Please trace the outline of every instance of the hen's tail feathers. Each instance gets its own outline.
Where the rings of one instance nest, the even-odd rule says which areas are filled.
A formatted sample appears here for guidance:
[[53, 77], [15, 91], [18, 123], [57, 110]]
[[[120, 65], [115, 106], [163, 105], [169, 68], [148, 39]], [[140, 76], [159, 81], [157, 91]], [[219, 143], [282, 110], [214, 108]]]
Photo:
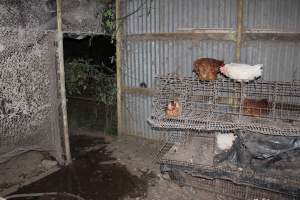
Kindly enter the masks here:
[[261, 76], [262, 76], [263, 69], [263, 65], [261, 64], [256, 64], [258, 65], [254, 65], [254, 66], [256, 70], [255, 69], [256, 73], [255, 78], [257, 78]]
[[257, 68], [257, 69], [261, 69], [262, 71], [263, 67], [263, 64], [258, 64], [253, 66]]

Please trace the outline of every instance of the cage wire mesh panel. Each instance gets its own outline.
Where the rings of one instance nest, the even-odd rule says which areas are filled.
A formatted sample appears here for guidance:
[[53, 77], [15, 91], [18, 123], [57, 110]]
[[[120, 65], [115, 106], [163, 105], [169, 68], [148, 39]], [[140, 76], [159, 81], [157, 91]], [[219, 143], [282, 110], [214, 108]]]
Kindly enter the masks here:
[[252, 186], [238, 185], [231, 182], [231, 181], [219, 179], [210, 179], [190, 177], [187, 177], [187, 184], [203, 190], [215, 193], [217, 199], [236, 200], [253, 200], [257, 199], [262, 200], [268, 200], [266, 199], [273, 200], [295, 200], [299, 198], [292, 196], [274, 192], [259, 188], [251, 187]]
[[0, 35], [1, 40], [0, 57], [0, 64], [1, 68], [0, 75], [0, 145], [0, 163], [20, 153], [31, 150], [49, 151], [59, 162], [62, 162], [62, 151], [58, 120], [58, 107], [56, 65], [56, 49], [54, 45], [56, 36], [56, 32], [50, 32], [44, 31], [1, 28]]
[[[217, 163], [216, 157], [228, 151], [220, 150], [217, 142], [216, 135], [221, 133], [208, 134], [207, 132], [189, 131], [179, 135], [173, 132], [169, 132], [169, 138], [162, 147], [158, 154], [157, 162], [161, 164], [161, 169], [162, 173], [171, 172], [175, 173], [174, 179], [181, 184], [208, 190], [228, 196], [230, 196], [234, 199], [249, 199], [245, 197], [272, 197], [271, 199], [276, 197], [284, 199], [296, 199], [300, 197], [300, 191], [298, 187], [300, 183], [299, 171], [296, 164], [294, 165], [295, 171], [291, 173], [287, 168], [283, 171], [279, 169], [274, 164], [274, 168], [266, 167], [263, 171], [239, 165], [224, 163]], [[242, 134], [248, 134], [253, 135], [253, 132], [244, 131]], [[286, 160], [286, 162], [291, 164], [294, 161]], [[299, 151], [295, 147], [294, 151]], [[236, 156], [241, 158], [241, 155]]]
[[55, 30], [57, 26], [56, 23], [56, 0], [28, 0], [24, 1], [18, 0], [0, 0], [0, 27], [19, 28], [35, 29], [44, 30]]
[[[56, 0], [28, 0], [24, 1], [18, 0], [0, 0], [0, 27], [21, 28], [31, 29], [48, 30], [56, 30], [57, 26], [56, 9]], [[101, 11], [105, 8], [104, 4], [100, 1], [78, 0], [62, 0], [62, 15], [63, 31], [65, 32], [82, 34], [95, 33], [104, 33], [101, 27]]]
[[[250, 130], [268, 135], [299, 136], [299, 82], [288, 82], [299, 79], [298, 60], [298, 53], [299, 42], [255, 40], [243, 42], [241, 52], [241, 61], [251, 64], [263, 63], [264, 67], [263, 80], [240, 87], [241, 85], [225, 79], [209, 82], [201, 82], [192, 78], [192, 62], [200, 57], [210, 57], [223, 60], [227, 63], [234, 62], [235, 54], [235, 43], [230, 41], [210, 40], [193, 40], [186, 38], [160, 38], [159, 34], [151, 33], [175, 33], [180, 35], [178, 31], [182, 29], [213, 28], [224, 30], [236, 29], [237, 7], [237, 1], [202, 0], [198, 1], [168, 0], [155, 0], [151, 1], [129, 0], [123, 2], [122, 14], [130, 14], [124, 24], [124, 61], [122, 65], [122, 75], [123, 85], [130, 89], [139, 88], [141, 83], [146, 83], [149, 88], [153, 89], [155, 85], [154, 77], [158, 75], [158, 92], [153, 100], [153, 108], [149, 109], [149, 104], [145, 97], [129, 94], [124, 94], [124, 101], [131, 102], [123, 116], [129, 132], [138, 130], [137, 135], [150, 136], [157, 133], [146, 127], [144, 121], [132, 123], [128, 113], [134, 113], [137, 120], [142, 112], [153, 110], [149, 121], [154, 127], [168, 135], [170, 139], [162, 148], [159, 153], [159, 157], [172, 156], [166, 152], [174, 150], [181, 139], [186, 143], [185, 137], [173, 137], [174, 129], [184, 134], [190, 131], [210, 130], [207, 134], [218, 130], [224, 132], [241, 129]], [[254, 1], [250, 0], [244, 0], [244, 22], [245, 30], [252, 29], [267, 29], [273, 31], [298, 31], [299, 25], [299, 0], [289, 0], [283, 3], [279, 0]], [[187, 162], [173, 161], [165, 157], [165, 166], [175, 169], [191, 170], [198, 169], [205, 175], [206, 179], [194, 179], [198, 186], [205, 187], [209, 184], [216, 191], [223, 193], [232, 194], [233, 199], [265, 198], [276, 199], [295, 199], [299, 197], [286, 197], [266, 191], [239, 185], [232, 186], [229, 181], [217, 180], [208, 180], [212, 172], [221, 175], [231, 173], [232, 177], [243, 178], [251, 178], [259, 180], [258, 185], [265, 186], [267, 180], [273, 177], [252, 176], [253, 172], [235, 170], [204, 167]], [[181, 116], [168, 118], [165, 112], [168, 102], [175, 100], [179, 100], [183, 109]], [[290, 186], [295, 188], [299, 185], [299, 181], [289, 177], [282, 181], [279, 176], [278, 183], [285, 183], [283, 190]], [[180, 75], [179, 77], [165, 77], [168, 73]], [[211, 143], [210, 138], [203, 143]], [[189, 146], [188, 150], [194, 149]]]
[[[192, 65], [193, 61], [200, 57], [209, 57], [222, 58], [229, 62], [234, 56], [234, 44], [231, 42], [219, 42], [211, 40], [202, 41], [200, 40], [161, 40], [159, 39], [155, 40], [139, 41], [129, 39], [131, 40], [125, 41], [125, 45], [124, 60], [122, 68], [122, 84], [127, 88], [140, 88], [141, 83], [145, 83], [148, 89], [155, 88], [155, 77], [162, 74], [166, 75], [171, 73], [174, 74], [179, 74], [182, 76], [192, 76]], [[129, 95], [124, 95], [124, 100], [128, 102], [133, 102], [133, 105], [139, 105], [138, 112], [144, 112], [147, 119], [151, 114], [151, 104], [152, 100], [150, 96], [143, 96], [139, 94]], [[156, 137], [148, 124], [140, 120], [138, 126], [132, 126], [130, 132], [140, 132], [136, 135], [146, 136], [152, 138]], [[128, 124], [128, 122], [132, 118], [129, 113], [135, 114], [135, 108], [131, 107], [129, 111], [125, 107], [124, 124]]]
[[[241, 129], [256, 131], [263, 134], [276, 135], [300, 135], [300, 82], [280, 82], [256, 81], [248, 83], [243, 86], [239, 83], [228, 80], [206, 81], [200, 81], [191, 77], [182, 78], [175, 76], [162, 76], [158, 78], [158, 84], [159, 92], [154, 99], [154, 105], [152, 114], [148, 121], [155, 127], [160, 128], [173, 128], [185, 130], [210, 130], [227, 131]], [[175, 98], [181, 105], [182, 112], [179, 116], [171, 117], [166, 114], [166, 107], [168, 103], [174, 100]]]

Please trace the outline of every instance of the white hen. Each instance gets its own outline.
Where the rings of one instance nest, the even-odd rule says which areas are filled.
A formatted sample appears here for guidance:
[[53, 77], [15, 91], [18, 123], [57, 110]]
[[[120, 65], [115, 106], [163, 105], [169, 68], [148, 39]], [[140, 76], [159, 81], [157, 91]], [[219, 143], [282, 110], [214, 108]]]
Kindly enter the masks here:
[[216, 137], [216, 141], [218, 149], [223, 150], [221, 151], [225, 150], [229, 150], [232, 146], [237, 136], [236, 136], [232, 133], [231, 133], [226, 134], [218, 133]]
[[253, 66], [247, 64], [233, 63], [229, 63], [231, 64], [226, 64], [220, 68], [220, 72], [226, 76], [237, 81], [242, 82], [247, 82], [255, 79], [261, 76], [262, 74], [262, 69], [263, 65], [262, 64], [258, 64]]

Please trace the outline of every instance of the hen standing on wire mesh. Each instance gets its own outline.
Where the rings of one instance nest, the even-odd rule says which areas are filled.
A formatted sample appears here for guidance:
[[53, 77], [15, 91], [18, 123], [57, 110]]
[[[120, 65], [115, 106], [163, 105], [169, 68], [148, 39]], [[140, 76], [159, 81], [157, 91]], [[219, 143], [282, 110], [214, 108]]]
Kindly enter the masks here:
[[263, 66], [262, 64], [258, 64], [253, 66], [247, 64], [235, 63], [229, 63], [231, 64], [226, 64], [222, 66], [221, 65], [220, 71], [221, 73], [230, 78], [239, 82], [248, 82], [256, 79], [262, 76], [262, 70]]
[[196, 74], [200, 80], [215, 80], [217, 79], [217, 75], [219, 71], [219, 68], [224, 65], [224, 61], [218, 60], [211, 58], [200, 58], [195, 61], [193, 65], [193, 72], [196, 73]]

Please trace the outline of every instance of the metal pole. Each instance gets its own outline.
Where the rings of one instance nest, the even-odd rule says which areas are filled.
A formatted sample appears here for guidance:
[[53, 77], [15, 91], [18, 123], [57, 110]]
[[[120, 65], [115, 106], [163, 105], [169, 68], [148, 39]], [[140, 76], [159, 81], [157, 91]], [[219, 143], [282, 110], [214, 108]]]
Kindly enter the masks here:
[[121, 10], [121, 4], [120, 0], [116, 0], [116, 43], [117, 41], [116, 50], [116, 58], [117, 78], [117, 113], [118, 133], [119, 135], [122, 134], [123, 125], [121, 124], [123, 123], [122, 118], [122, 85], [121, 81], [122, 73], [121, 69], [122, 67], [122, 37]]
[[61, 105], [63, 120], [63, 129], [64, 143], [66, 159], [66, 163], [65, 164], [67, 165], [71, 163], [71, 156], [69, 140], [67, 113], [66, 98], [65, 81], [64, 62], [63, 47], [63, 42], [62, 21], [62, 12], [61, 8], [62, 4], [62, 0], [58, 0], [56, 1], [57, 5], [57, 29], [58, 49], [58, 57], [59, 65], [60, 85], [60, 89]]

